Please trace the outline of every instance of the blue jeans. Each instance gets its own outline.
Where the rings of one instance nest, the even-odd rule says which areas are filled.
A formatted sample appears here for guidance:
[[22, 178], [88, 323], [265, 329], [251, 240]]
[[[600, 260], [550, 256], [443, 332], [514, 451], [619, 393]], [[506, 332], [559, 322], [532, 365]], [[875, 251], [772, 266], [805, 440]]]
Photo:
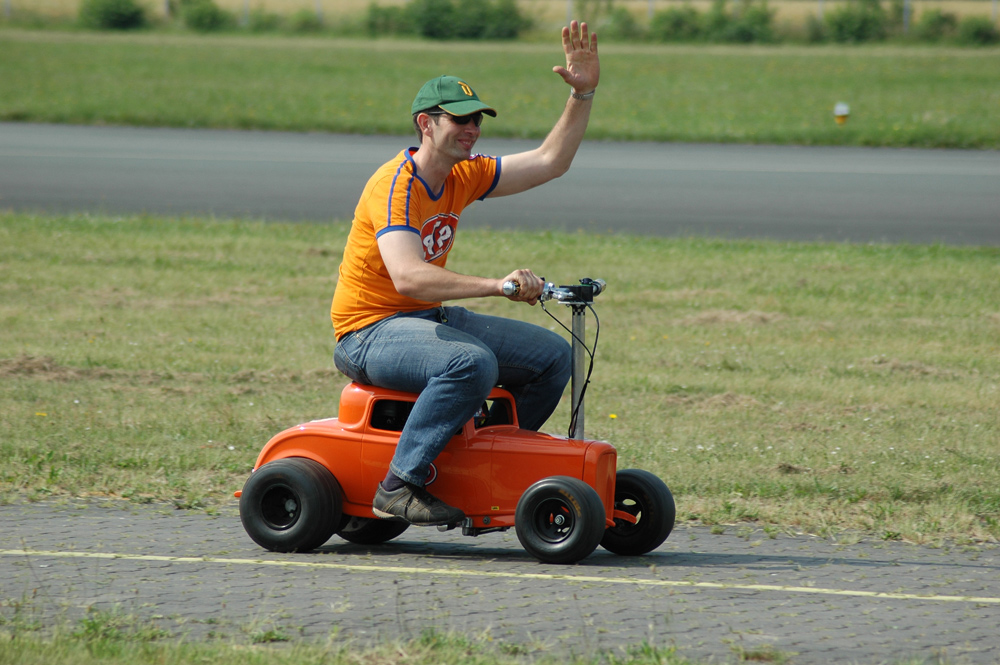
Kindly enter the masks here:
[[337, 368], [356, 382], [420, 394], [402, 431], [389, 469], [405, 482], [423, 486], [431, 464], [452, 437], [476, 412], [494, 386], [499, 385], [514, 395], [520, 428], [539, 430], [557, 406], [571, 374], [572, 356], [570, 345], [559, 335], [536, 325], [503, 318], [477, 314], [460, 307], [443, 307], [411, 313], [400, 313], [343, 336], [338, 342], [333, 356]]

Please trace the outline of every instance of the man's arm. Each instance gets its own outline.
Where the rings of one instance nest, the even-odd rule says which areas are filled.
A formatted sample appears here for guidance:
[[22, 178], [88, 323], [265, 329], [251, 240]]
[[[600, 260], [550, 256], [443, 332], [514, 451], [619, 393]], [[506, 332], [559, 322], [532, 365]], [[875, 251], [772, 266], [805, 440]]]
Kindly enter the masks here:
[[515, 296], [507, 296], [510, 300], [527, 302], [534, 305], [541, 293], [545, 282], [529, 270], [524, 269], [515, 271], [500, 279], [463, 275], [424, 261], [423, 247], [417, 234], [401, 230], [382, 234], [378, 239], [379, 252], [396, 289], [401, 295], [429, 302], [435, 302], [478, 297], [503, 296], [502, 286], [505, 281], [517, 281], [521, 291]]
[[[505, 196], [525, 191], [549, 181], [567, 172], [586, 131], [592, 104], [592, 98], [581, 100], [571, 96], [561, 116], [553, 129], [538, 149], [503, 157], [501, 175], [497, 186], [489, 197]], [[562, 41], [566, 59], [566, 67], [553, 67], [553, 71], [561, 76], [565, 82], [571, 86], [574, 93], [583, 95], [594, 91], [598, 84], [600, 73], [596, 34], [590, 34], [586, 23], [580, 24], [573, 20], [569, 27], [563, 27]]]

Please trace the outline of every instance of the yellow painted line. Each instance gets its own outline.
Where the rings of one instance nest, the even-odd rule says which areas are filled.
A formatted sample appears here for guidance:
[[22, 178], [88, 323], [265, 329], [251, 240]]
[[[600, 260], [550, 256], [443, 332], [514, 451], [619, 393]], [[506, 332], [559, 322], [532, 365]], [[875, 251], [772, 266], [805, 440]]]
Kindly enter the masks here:
[[430, 575], [476, 578], [501, 578], [525, 580], [541, 580], [622, 585], [642, 587], [666, 587], [777, 592], [838, 596], [943, 602], [962, 602], [986, 604], [1000, 604], [1000, 597], [957, 596], [892, 592], [880, 592], [800, 586], [719, 583], [676, 580], [622, 578], [568, 574], [485, 571], [462, 569], [367, 565], [303, 561], [287, 561], [234, 558], [189, 557], [92, 552], [9, 550], [0, 550], [0, 556], [75, 558], [176, 563], [181, 564], [213, 564], [267, 566], [286, 568], [305, 568], [338, 570], [352, 572]]

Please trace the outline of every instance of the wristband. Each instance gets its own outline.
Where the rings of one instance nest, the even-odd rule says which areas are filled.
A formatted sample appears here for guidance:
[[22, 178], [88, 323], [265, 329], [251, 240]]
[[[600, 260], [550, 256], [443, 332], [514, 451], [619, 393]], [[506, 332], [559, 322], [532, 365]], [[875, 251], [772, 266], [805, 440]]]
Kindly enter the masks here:
[[571, 97], [578, 100], [584, 101], [592, 99], [596, 93], [596, 89], [584, 94], [577, 93], [575, 90], [571, 92]]

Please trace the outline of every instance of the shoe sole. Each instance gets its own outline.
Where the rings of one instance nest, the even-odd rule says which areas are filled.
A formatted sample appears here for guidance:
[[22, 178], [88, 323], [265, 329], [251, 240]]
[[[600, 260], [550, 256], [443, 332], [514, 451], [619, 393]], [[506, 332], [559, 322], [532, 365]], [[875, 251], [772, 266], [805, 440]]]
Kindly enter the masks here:
[[415, 522], [409, 521], [402, 517], [378, 509], [373, 507], [372, 511], [374, 515], [381, 519], [388, 519], [406, 522], [412, 526], [442, 526], [455, 524], [459, 524], [465, 519], [464, 515], [460, 518], [456, 520], [441, 520], [425, 522]]

